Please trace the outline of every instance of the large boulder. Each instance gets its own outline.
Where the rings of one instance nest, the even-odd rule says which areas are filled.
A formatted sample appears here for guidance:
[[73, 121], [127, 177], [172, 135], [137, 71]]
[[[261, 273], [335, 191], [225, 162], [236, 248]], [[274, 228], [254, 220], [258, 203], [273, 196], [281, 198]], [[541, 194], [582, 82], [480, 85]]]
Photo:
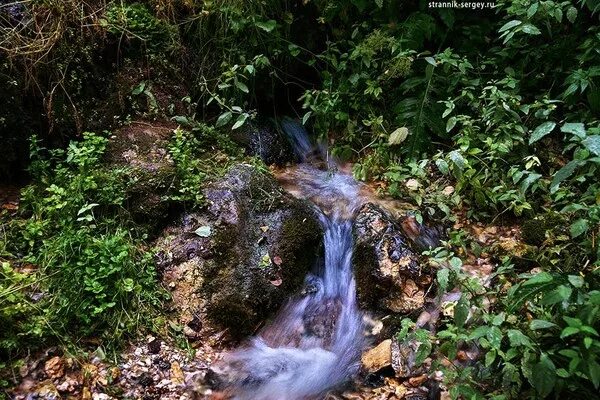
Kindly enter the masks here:
[[127, 189], [128, 207], [136, 220], [153, 226], [167, 216], [169, 205], [164, 200], [164, 196], [167, 195], [176, 177], [176, 169], [173, 161], [168, 151], [168, 144], [175, 125], [167, 123], [137, 121], [124, 126], [116, 130], [111, 137], [107, 149], [107, 161], [113, 165], [127, 168], [131, 178], [131, 183]]
[[432, 281], [431, 274], [420, 265], [417, 255], [413, 250], [409, 241], [402, 229], [386, 211], [368, 202], [358, 212], [354, 225], [355, 246], [353, 263], [357, 282], [357, 292], [359, 301], [364, 308], [380, 307], [387, 310], [400, 313], [408, 313], [420, 309], [425, 304], [425, 293]]
[[173, 292], [173, 306], [182, 324], [187, 325], [188, 337], [201, 328], [203, 317], [238, 336], [253, 332], [261, 322], [279, 308], [287, 298], [301, 287], [307, 274], [316, 262], [322, 239], [322, 232], [317, 217], [309, 204], [282, 191], [272, 176], [250, 165], [240, 164], [231, 168], [222, 180], [202, 190], [208, 205], [202, 212], [184, 214], [180, 221], [166, 229], [157, 241], [158, 263], [163, 275], [163, 281]]

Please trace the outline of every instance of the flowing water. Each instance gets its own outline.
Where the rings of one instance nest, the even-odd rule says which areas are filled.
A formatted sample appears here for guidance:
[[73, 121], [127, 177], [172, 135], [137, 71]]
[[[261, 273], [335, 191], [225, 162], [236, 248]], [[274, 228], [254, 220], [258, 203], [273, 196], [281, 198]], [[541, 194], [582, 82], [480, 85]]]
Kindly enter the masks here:
[[[352, 255], [353, 247], [352, 224], [353, 215], [361, 204], [361, 186], [348, 174], [337, 171], [324, 152], [314, 149], [303, 126], [290, 121], [283, 121], [283, 127], [290, 138], [302, 163], [286, 174], [284, 179], [295, 195], [309, 199], [315, 204], [324, 232], [324, 261], [314, 274], [309, 275], [302, 295], [292, 299], [278, 314], [272, 323], [251, 340], [250, 344], [227, 355], [224, 360], [227, 366], [236, 372], [231, 382], [234, 398], [245, 399], [283, 400], [320, 398], [328, 391], [345, 383], [358, 371], [361, 353], [365, 345], [362, 315], [356, 303], [356, 291], [352, 268]], [[321, 168], [312, 161], [317, 158], [321, 159]]]

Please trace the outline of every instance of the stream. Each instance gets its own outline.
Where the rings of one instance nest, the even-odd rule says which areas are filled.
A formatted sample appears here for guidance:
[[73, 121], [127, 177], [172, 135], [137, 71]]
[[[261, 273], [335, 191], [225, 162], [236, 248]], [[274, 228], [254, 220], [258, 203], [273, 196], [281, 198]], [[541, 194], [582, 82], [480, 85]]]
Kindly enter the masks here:
[[362, 203], [360, 192], [362, 185], [353, 179], [350, 174], [339, 171], [337, 165], [329, 159], [325, 150], [316, 148], [311, 144], [306, 130], [300, 125], [291, 121], [282, 121], [282, 127], [289, 137], [299, 158], [302, 162], [286, 173], [284, 185], [296, 196], [308, 199], [315, 205], [324, 233], [324, 260], [307, 279], [302, 295], [292, 298], [279, 312], [272, 322], [245, 346], [226, 355], [222, 368], [228, 370], [234, 398], [243, 399], [286, 400], [319, 398], [328, 391], [340, 386], [357, 373], [360, 366], [360, 356], [365, 346], [363, 316], [357, 305], [356, 296], [356, 286], [352, 269], [353, 236], [352, 231], [353, 216]]

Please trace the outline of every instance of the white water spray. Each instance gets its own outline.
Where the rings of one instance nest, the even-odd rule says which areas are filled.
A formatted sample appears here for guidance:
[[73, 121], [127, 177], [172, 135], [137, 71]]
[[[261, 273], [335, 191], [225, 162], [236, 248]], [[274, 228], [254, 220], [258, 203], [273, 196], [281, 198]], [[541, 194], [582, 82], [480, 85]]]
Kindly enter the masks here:
[[278, 314], [272, 323], [261, 331], [247, 346], [226, 355], [223, 363], [234, 373], [230, 388], [237, 399], [276, 400], [313, 399], [323, 396], [326, 392], [343, 384], [358, 372], [361, 353], [365, 345], [363, 331], [362, 315], [356, 303], [356, 289], [352, 269], [352, 218], [361, 203], [359, 194], [360, 184], [349, 175], [335, 171], [318, 169], [307, 161], [315, 151], [303, 126], [291, 121], [284, 121], [283, 126], [303, 163], [295, 169], [293, 176], [287, 177], [293, 181], [299, 195], [312, 201], [317, 207], [324, 234], [325, 259], [323, 268], [307, 278], [307, 287], [303, 296], [292, 299]]

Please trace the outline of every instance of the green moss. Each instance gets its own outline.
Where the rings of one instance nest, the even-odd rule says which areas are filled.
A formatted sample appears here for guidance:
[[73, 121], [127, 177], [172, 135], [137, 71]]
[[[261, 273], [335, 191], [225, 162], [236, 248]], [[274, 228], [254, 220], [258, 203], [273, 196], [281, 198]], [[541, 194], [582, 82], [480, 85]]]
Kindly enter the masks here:
[[313, 266], [318, 255], [322, 240], [322, 230], [314, 215], [311, 215], [310, 209], [298, 207], [292, 209], [291, 214], [284, 222], [282, 227], [281, 236], [277, 243], [278, 245], [272, 250], [283, 260], [282, 269], [282, 277], [284, 284], [288, 288], [292, 290], [299, 287], [302, 283], [306, 272]]
[[548, 214], [526, 221], [521, 228], [521, 233], [524, 243], [535, 246], [541, 246], [547, 238], [549, 236], [555, 236], [564, 228], [565, 224], [564, 218], [557, 214]]

